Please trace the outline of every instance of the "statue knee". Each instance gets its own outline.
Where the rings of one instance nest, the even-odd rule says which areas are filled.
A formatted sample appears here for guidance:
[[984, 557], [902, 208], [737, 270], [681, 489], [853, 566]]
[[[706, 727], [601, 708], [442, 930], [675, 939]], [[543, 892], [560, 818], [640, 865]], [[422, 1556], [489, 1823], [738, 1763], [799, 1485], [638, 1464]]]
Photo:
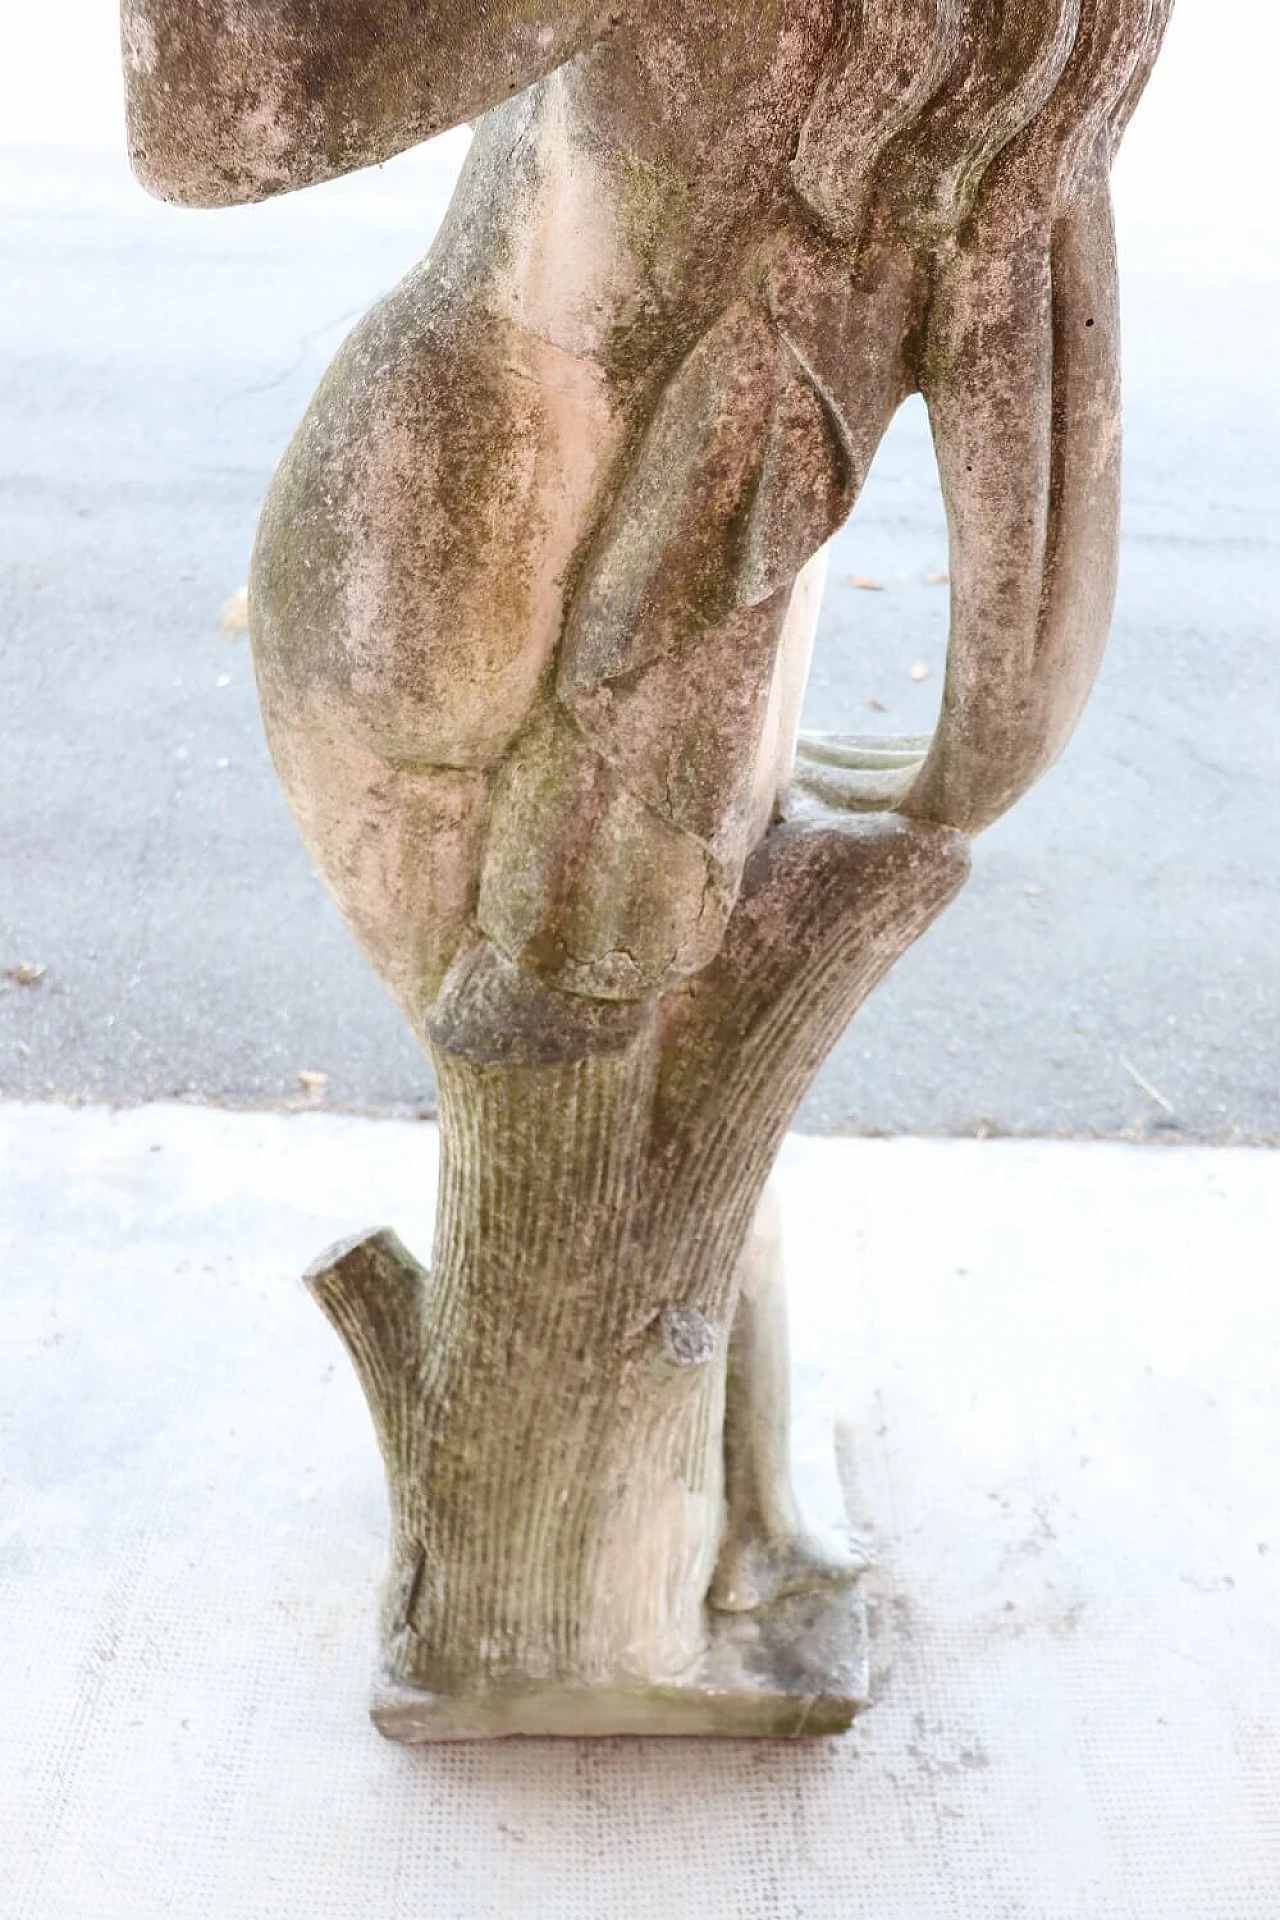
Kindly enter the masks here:
[[432, 1047], [474, 1066], [550, 1065], [626, 1052], [649, 1026], [656, 1012], [654, 999], [607, 1000], [562, 992], [487, 938], [479, 937], [467, 943], [454, 959], [424, 1026]]
[[477, 917], [481, 931], [521, 967], [561, 993], [618, 1003], [651, 1001], [706, 965], [719, 949], [737, 893], [739, 870], [729, 870], [706, 846], [638, 797], [560, 709], [551, 706], [525, 734], [501, 767], [495, 782], [486, 853], [481, 873]]

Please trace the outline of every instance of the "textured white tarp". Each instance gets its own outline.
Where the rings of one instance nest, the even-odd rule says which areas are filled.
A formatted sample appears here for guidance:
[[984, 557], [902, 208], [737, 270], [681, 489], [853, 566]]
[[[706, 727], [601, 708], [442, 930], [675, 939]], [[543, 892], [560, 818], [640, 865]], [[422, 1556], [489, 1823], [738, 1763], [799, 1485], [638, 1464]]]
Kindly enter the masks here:
[[823, 1744], [521, 1743], [410, 1751], [384, 1744], [364, 1718], [384, 1501], [370, 1428], [346, 1359], [294, 1276], [330, 1237], [384, 1220], [427, 1252], [436, 1141], [423, 1125], [157, 1108], [125, 1114], [0, 1107], [0, 1910], [8, 1920], [610, 1920], [1276, 1920], [1280, 1907], [1280, 1159], [1263, 1153], [1061, 1145], [791, 1140], [784, 1155], [783, 1194], [793, 1277], [799, 1446], [810, 1466], [825, 1466], [832, 1410], [850, 1421], [857, 1516], [876, 1537], [875, 1708], [844, 1741]]

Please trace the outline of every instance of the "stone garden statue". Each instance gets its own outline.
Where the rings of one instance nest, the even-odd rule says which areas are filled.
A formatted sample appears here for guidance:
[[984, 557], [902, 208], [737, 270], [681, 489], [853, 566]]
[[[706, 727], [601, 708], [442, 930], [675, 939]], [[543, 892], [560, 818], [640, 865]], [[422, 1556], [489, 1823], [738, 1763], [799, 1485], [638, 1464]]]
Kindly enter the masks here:
[[[307, 1276], [358, 1368], [386, 1465], [392, 1519], [376, 1724], [403, 1740], [517, 1732], [823, 1733], [844, 1728], [865, 1692], [855, 1546], [805, 1523], [789, 1482], [785, 1313], [769, 1167], [805, 1087], [860, 1002], [964, 883], [970, 836], [1001, 815], [1060, 754], [1094, 679], [1113, 607], [1119, 468], [1117, 301], [1108, 169], [1159, 47], [1170, 0], [315, 0], [123, 0], [123, 39], [133, 166], [150, 190], [191, 207], [253, 201], [367, 166], [468, 119], [476, 131], [452, 206], [427, 259], [349, 335], [284, 456], [264, 509], [249, 583], [252, 636], [270, 750], [305, 840], [347, 921], [436, 1065], [443, 1137], [438, 1222], [429, 1270], [383, 1230], [330, 1249]], [[951, 630], [942, 712], [932, 740], [796, 736], [827, 541], [848, 515], [894, 410], [917, 390], [928, 405], [951, 532]]]

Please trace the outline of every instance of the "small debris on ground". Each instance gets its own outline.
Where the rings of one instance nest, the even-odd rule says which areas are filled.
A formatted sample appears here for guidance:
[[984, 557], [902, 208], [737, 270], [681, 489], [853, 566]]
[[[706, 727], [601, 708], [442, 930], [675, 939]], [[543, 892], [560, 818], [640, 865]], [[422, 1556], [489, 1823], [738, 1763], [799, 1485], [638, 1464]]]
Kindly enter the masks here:
[[867, 705], [870, 710], [881, 713], [885, 713], [889, 712], [888, 706], [881, 700], [875, 696], [870, 696], [867, 701]]
[[228, 596], [222, 603], [220, 610], [220, 620], [224, 635], [228, 639], [233, 639], [248, 631], [248, 589], [244, 587]]
[[910, 668], [910, 677], [913, 682], [922, 682], [928, 675], [929, 669], [926, 663], [921, 661], [915, 661]]
[[1124, 1055], [1120, 1055], [1120, 1062], [1137, 1086], [1145, 1093], [1170, 1117], [1175, 1117], [1176, 1111], [1172, 1102]]
[[11, 985], [21, 987], [34, 987], [40, 984], [47, 972], [47, 967], [30, 962], [21, 962], [4, 969], [3, 979]]
[[327, 1088], [329, 1075], [321, 1071], [304, 1069], [298, 1071], [297, 1077], [301, 1085], [310, 1092], [320, 1093]]
[[884, 591], [884, 582], [875, 577], [850, 573], [843, 576], [843, 583], [861, 590], [872, 591]]

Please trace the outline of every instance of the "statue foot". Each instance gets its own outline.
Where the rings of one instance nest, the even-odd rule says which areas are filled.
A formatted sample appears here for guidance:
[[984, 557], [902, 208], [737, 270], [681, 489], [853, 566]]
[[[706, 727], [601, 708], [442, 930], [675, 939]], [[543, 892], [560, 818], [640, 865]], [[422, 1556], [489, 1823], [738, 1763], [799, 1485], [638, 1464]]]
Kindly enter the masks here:
[[861, 737], [807, 733], [798, 739], [792, 779], [793, 789], [838, 811], [871, 811], [892, 810], [905, 801], [924, 764], [930, 743], [927, 736]]
[[709, 1605], [719, 1612], [744, 1612], [763, 1608], [787, 1595], [812, 1592], [853, 1583], [872, 1563], [871, 1552], [853, 1535], [810, 1520], [792, 1530], [771, 1536], [751, 1534], [729, 1538], [723, 1546], [708, 1597]]

